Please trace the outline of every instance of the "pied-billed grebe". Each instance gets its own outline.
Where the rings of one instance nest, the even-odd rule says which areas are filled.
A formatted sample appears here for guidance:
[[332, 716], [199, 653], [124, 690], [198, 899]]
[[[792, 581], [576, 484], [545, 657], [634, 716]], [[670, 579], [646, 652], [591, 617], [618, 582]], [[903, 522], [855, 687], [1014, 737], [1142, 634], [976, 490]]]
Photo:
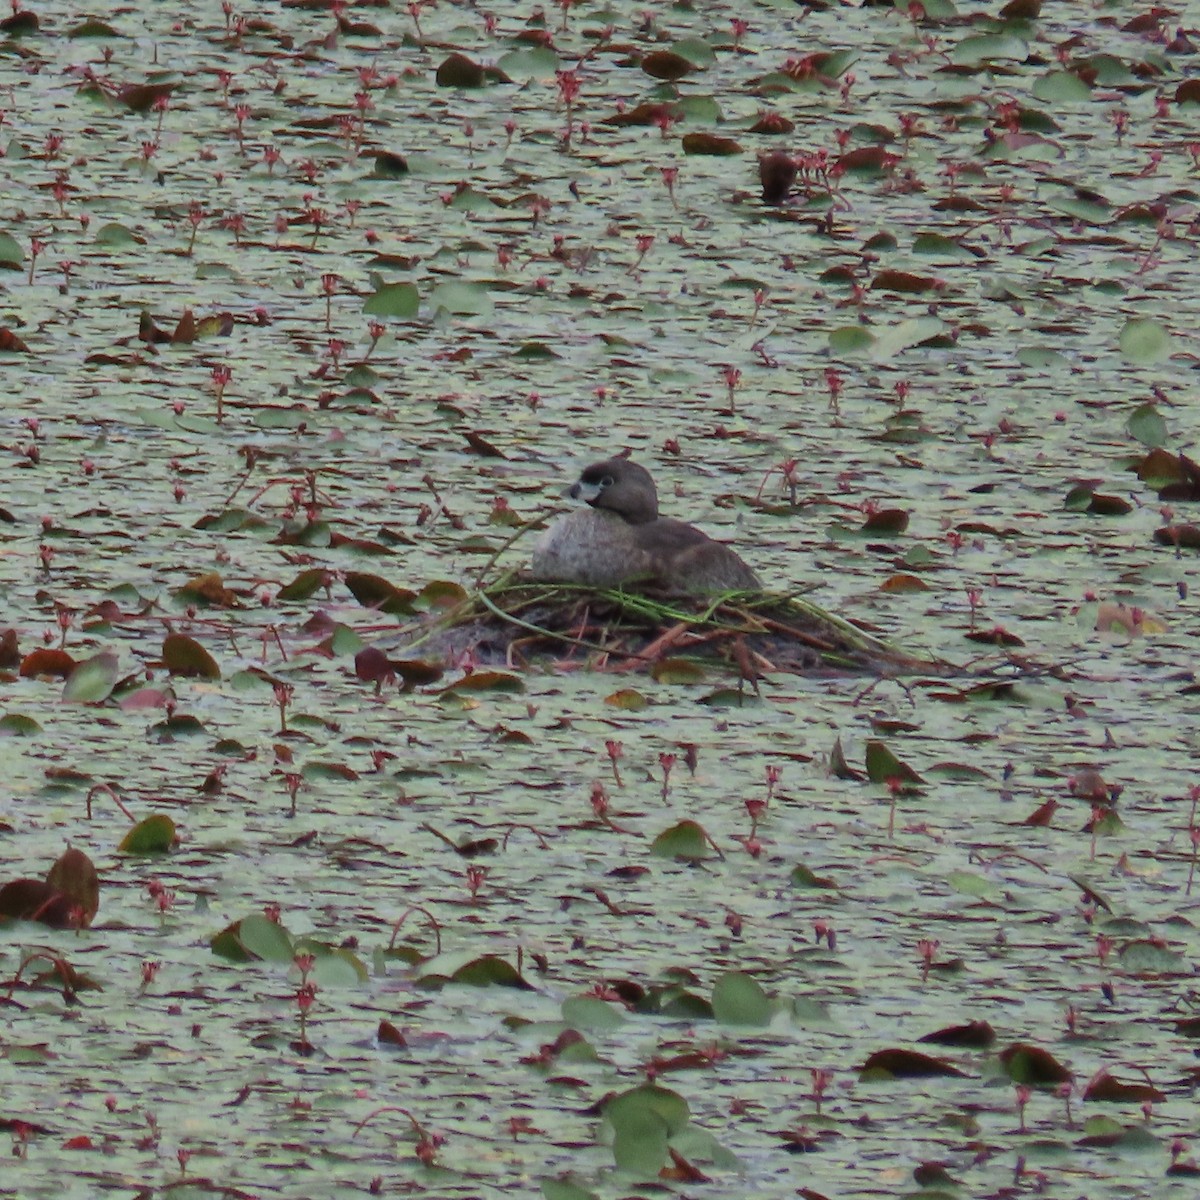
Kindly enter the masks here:
[[587, 467], [567, 494], [591, 506], [563, 515], [549, 527], [533, 553], [532, 570], [537, 579], [606, 587], [635, 582], [651, 582], [677, 592], [698, 593], [761, 589], [759, 579], [734, 551], [689, 523], [659, 516], [657, 492], [650, 473], [625, 457], [614, 457]]

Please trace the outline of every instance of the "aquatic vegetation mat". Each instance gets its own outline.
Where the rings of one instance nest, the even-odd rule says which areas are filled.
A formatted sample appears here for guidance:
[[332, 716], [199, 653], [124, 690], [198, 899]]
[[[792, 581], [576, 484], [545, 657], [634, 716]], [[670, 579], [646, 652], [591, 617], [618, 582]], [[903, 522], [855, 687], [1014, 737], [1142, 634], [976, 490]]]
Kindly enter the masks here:
[[608, 590], [532, 581], [511, 574], [470, 594], [462, 603], [438, 615], [403, 644], [407, 650], [425, 650], [445, 658], [472, 656], [485, 663], [503, 661], [510, 666], [571, 660], [620, 670], [643, 666], [657, 678], [678, 677], [687, 672], [686, 659], [723, 662], [749, 681], [770, 670], [836, 670], [880, 673], [949, 670], [945, 664], [910, 656], [815, 604], [795, 596], [746, 593], [699, 599], [635, 589]]
[[[0, 17], [0, 1040], [0, 1196], [39, 1199], [364, 1196], [783, 1197], [1086, 1195], [1092, 1200], [1191, 1195], [1196, 1179], [1200, 825], [1196, 592], [1200, 173], [1195, 5], [1017, 0], [496, 3], [142, 3], [85, 11], [73, 0], [23, 0]], [[770, 595], [692, 605], [476, 582], [529, 561], [508, 539], [587, 464], [627, 449], [653, 470], [665, 507], [739, 549]]]

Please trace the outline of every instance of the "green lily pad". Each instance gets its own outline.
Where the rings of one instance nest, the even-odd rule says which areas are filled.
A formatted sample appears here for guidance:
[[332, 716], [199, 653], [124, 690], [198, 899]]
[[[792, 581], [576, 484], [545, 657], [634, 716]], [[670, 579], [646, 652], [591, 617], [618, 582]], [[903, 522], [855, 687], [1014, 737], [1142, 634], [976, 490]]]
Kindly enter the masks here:
[[765, 1027], [771, 1023], [774, 1015], [774, 1003], [753, 977], [741, 972], [728, 972], [720, 977], [713, 986], [712, 1003], [715, 1019], [722, 1024]]
[[1171, 336], [1162, 324], [1150, 318], [1135, 318], [1126, 322], [1119, 336], [1120, 351], [1127, 360], [1138, 365], [1147, 365], [1159, 362], [1167, 358], [1171, 351]]
[[405, 320], [410, 320], [417, 316], [420, 304], [419, 294], [416, 286], [410, 282], [398, 282], [388, 283], [378, 280], [372, 293], [363, 304], [363, 315], [389, 317]]
[[78, 664], [67, 678], [63, 690], [62, 699], [67, 702], [91, 704], [101, 703], [110, 696], [118, 678], [119, 662], [116, 653], [103, 651]]
[[118, 847], [121, 852], [136, 855], [160, 854], [169, 852], [178, 840], [174, 820], [165, 814], [154, 814], [137, 823], [124, 837]]

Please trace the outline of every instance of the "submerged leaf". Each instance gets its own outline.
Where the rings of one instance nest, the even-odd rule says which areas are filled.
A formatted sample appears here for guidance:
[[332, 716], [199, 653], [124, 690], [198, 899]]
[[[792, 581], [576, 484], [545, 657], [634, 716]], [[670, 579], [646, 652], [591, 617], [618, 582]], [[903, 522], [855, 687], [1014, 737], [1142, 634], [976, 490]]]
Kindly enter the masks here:
[[1155, 405], [1148, 402], [1139, 406], [1128, 418], [1126, 428], [1131, 435], [1144, 445], [1152, 449], [1163, 447], [1167, 441], [1168, 433], [1165, 420]]
[[1157, 321], [1146, 318], [1128, 320], [1120, 332], [1119, 343], [1121, 352], [1128, 361], [1138, 365], [1147, 365], [1159, 362], [1167, 358], [1171, 351], [1171, 338], [1165, 327]]

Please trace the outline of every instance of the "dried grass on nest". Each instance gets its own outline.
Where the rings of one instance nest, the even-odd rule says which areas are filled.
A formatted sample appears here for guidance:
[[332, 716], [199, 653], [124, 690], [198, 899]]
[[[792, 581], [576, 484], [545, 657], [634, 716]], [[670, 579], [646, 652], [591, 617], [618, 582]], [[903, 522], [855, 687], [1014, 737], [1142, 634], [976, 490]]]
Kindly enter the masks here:
[[612, 590], [537, 581], [524, 572], [509, 572], [416, 630], [404, 648], [449, 657], [470, 651], [480, 662], [518, 664], [590, 655], [597, 666], [634, 668], [674, 657], [725, 660], [747, 680], [770, 670], [830, 670], [889, 674], [937, 670], [945, 665], [908, 655], [800, 596], [757, 592], [698, 597], [673, 595], [652, 589]]

